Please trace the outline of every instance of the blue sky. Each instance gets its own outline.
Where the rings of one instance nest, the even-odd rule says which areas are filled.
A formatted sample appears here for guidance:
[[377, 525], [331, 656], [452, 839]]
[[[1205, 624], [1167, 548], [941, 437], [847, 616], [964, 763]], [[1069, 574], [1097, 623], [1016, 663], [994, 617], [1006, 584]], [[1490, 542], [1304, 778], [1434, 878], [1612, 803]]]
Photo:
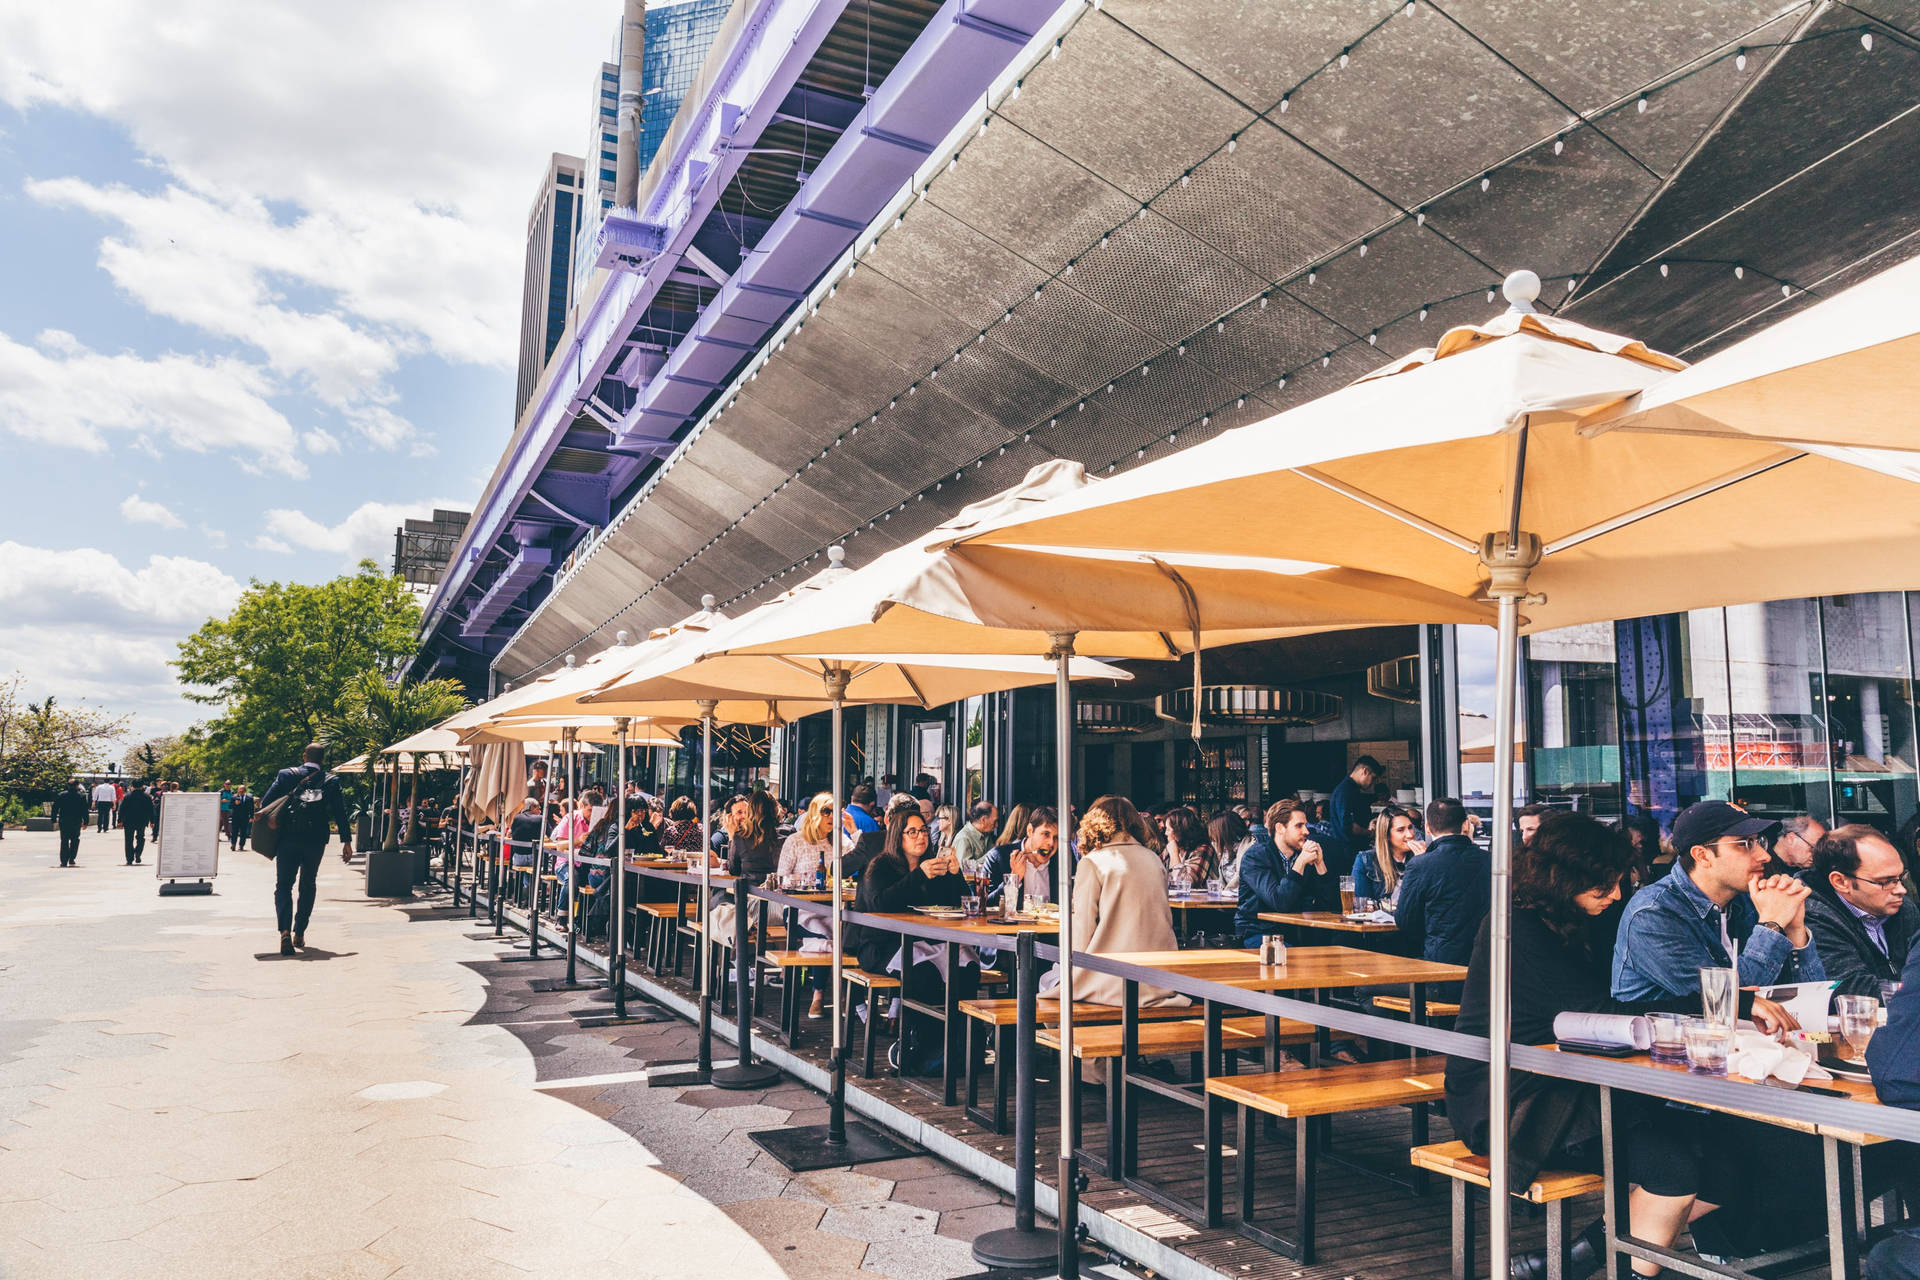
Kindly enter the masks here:
[[401, 517], [473, 502], [509, 433], [526, 213], [549, 153], [585, 145], [599, 64], [618, 28], [619, 0], [345, 0], [322, 7], [271, 0], [236, 6], [217, 0], [66, 0], [0, 11], [0, 463], [9, 481], [0, 515], [0, 679], [17, 670], [34, 696], [50, 693], [136, 715], [133, 737], [176, 731], [208, 713], [181, 700], [166, 663], [180, 637], [230, 604], [249, 578], [323, 580], [366, 554], [385, 561]]

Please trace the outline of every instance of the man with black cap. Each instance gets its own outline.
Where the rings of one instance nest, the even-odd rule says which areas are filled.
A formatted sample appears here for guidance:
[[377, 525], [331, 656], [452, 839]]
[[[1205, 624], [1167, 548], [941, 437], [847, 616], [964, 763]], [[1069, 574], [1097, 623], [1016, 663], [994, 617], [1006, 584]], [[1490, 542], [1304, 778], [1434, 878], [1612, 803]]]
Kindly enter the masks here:
[[1775, 824], [1724, 801], [1702, 801], [1682, 811], [1672, 825], [1672, 844], [1677, 855], [1671, 873], [1634, 894], [1623, 915], [1614, 949], [1612, 991], [1616, 1000], [1641, 1001], [1694, 994], [1699, 990], [1698, 969], [1728, 966], [1737, 943], [1739, 984], [1749, 986], [1819, 980], [1826, 976], [1804, 917], [1809, 887], [1787, 876], [1763, 877]]

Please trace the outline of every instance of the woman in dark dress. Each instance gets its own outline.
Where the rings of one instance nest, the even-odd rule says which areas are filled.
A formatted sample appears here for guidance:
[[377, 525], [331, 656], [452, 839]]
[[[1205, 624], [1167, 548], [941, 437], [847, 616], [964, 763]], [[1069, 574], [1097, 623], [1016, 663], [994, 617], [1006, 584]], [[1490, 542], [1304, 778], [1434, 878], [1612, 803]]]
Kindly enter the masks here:
[[[919, 905], [958, 907], [968, 888], [954, 853], [932, 854], [930, 828], [918, 807], [904, 807], [888, 814], [884, 849], [865, 867], [854, 901], [855, 912], [904, 913]], [[903, 1016], [902, 1042], [890, 1049], [889, 1060], [904, 1074], [935, 1074], [944, 1064], [935, 1021], [908, 1010]], [[847, 948], [856, 955], [863, 971], [885, 974], [901, 947], [902, 935], [882, 929], [854, 925], [847, 930]], [[942, 1001], [946, 988], [938, 965], [930, 959], [908, 964], [902, 956], [902, 996], [907, 1000], [931, 1005]], [[973, 999], [979, 991], [978, 963], [964, 962], [952, 974], [958, 1001]]]
[[[1537, 1045], [1554, 1041], [1553, 1020], [1561, 1011], [1641, 1013], [1659, 1010], [1699, 1013], [1697, 996], [1627, 1007], [1610, 996], [1611, 959], [1623, 885], [1634, 864], [1634, 848], [1620, 831], [1583, 815], [1561, 813], [1547, 816], [1514, 869], [1511, 950], [1513, 975], [1510, 1022], [1514, 1044]], [[1669, 1247], [1684, 1226], [1736, 1195], [1743, 1170], [1728, 1146], [1740, 1140], [1719, 1117], [1638, 1100], [1643, 1106], [1622, 1108], [1629, 1133], [1626, 1173], [1632, 1185], [1629, 1228], [1636, 1237]], [[1598, 1091], [1585, 1084], [1515, 1071], [1510, 1092], [1510, 1170], [1513, 1186], [1524, 1188], [1542, 1168], [1595, 1172], [1602, 1168]], [[1488, 1071], [1485, 1061], [1449, 1057], [1445, 1078], [1448, 1117], [1456, 1134], [1477, 1155], [1488, 1151]], [[1489, 932], [1483, 922], [1470, 961], [1456, 1026], [1461, 1033], [1485, 1037], [1489, 1027]], [[1596, 1221], [1575, 1242], [1567, 1280], [1579, 1280], [1597, 1270], [1605, 1223]], [[1766, 1031], [1796, 1025], [1780, 1006], [1743, 992], [1742, 1011]], [[1545, 1277], [1544, 1254], [1514, 1256], [1514, 1277]], [[1635, 1259], [1636, 1274], [1656, 1276], [1661, 1268]], [[1616, 1093], [1622, 1105], [1634, 1096]]]

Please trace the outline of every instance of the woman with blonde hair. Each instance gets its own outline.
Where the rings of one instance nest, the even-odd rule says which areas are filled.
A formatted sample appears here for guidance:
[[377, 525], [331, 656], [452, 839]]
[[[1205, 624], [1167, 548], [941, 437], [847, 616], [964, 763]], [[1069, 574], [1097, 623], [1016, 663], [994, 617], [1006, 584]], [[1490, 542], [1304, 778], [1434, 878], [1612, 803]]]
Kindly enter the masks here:
[[[1158, 856], [1147, 847], [1148, 825], [1128, 799], [1113, 794], [1096, 799], [1087, 809], [1078, 826], [1079, 857], [1071, 871], [1073, 943], [1075, 950], [1097, 955], [1141, 951], [1170, 951], [1179, 949], [1167, 893], [1166, 869]], [[1078, 968], [1075, 972], [1072, 996], [1076, 1000], [1115, 1006], [1124, 1003], [1123, 979]], [[1186, 1001], [1167, 989], [1141, 985], [1138, 1003], [1148, 1006]]]
[[960, 819], [957, 807], [952, 805], [941, 805], [936, 808], [932, 826], [936, 852], [943, 852], [953, 847], [960, 825]]
[[1412, 810], [1389, 805], [1373, 823], [1374, 847], [1370, 850], [1364, 849], [1356, 856], [1352, 870], [1355, 898], [1367, 898], [1382, 906], [1394, 898], [1408, 861], [1423, 851], [1425, 846], [1419, 838], [1419, 828]]
[[1031, 806], [1024, 803], [1017, 803], [1008, 811], [995, 845], [1005, 845], [1015, 843], [1023, 839], [1029, 825]]
[[813, 875], [831, 856], [833, 793], [823, 791], [813, 796], [808, 803], [801, 821], [785, 841], [780, 852], [776, 871], [780, 876]]

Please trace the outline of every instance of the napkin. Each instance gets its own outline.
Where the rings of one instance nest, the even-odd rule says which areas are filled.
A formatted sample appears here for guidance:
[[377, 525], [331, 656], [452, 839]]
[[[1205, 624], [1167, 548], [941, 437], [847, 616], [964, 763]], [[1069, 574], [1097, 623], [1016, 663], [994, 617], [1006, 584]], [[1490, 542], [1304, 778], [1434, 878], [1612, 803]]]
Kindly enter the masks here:
[[1791, 1085], [1798, 1085], [1817, 1069], [1812, 1056], [1798, 1048], [1781, 1044], [1762, 1032], [1740, 1030], [1735, 1032], [1734, 1042], [1729, 1058], [1728, 1069], [1730, 1073], [1756, 1080], [1764, 1080], [1771, 1076]]

